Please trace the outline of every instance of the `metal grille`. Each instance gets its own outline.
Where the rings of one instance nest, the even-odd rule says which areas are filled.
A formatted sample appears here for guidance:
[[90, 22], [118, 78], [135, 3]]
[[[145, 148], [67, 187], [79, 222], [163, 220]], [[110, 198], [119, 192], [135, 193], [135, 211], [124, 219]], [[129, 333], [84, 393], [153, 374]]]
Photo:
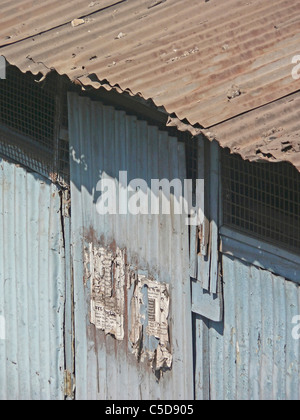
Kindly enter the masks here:
[[[192, 202], [193, 206], [197, 205], [196, 204], [196, 181], [198, 178], [198, 143], [197, 138], [191, 138], [193, 137], [189, 134], [191, 133], [184, 133], [186, 137], [183, 137], [183, 141], [185, 142], [186, 146], [186, 159], [187, 175], [187, 179], [191, 180], [193, 181]], [[182, 133], [181, 136], [183, 135]]]
[[[187, 173], [187, 177], [188, 179], [197, 180], [198, 176], [198, 143], [197, 138], [192, 138], [191, 135], [187, 134], [187, 138], [185, 139], [186, 145], [186, 155]], [[195, 187], [196, 183], [194, 186]]]
[[70, 153], [69, 148], [69, 141], [68, 130], [69, 126], [68, 121], [68, 110], [67, 91], [72, 89], [72, 84], [66, 76], [59, 76], [59, 91], [60, 89], [59, 106], [60, 110], [58, 114], [59, 114], [59, 124], [58, 147], [57, 169], [58, 173], [58, 180], [61, 185], [66, 186], [70, 185], [70, 168], [69, 157]]
[[274, 164], [270, 163], [251, 163], [243, 160], [237, 156], [224, 152], [222, 160], [223, 202], [223, 223], [258, 238], [291, 250], [296, 252], [300, 251], [300, 175], [294, 167], [287, 163]]
[[65, 79], [52, 72], [41, 82], [37, 83], [34, 76], [30, 74], [24, 74], [13, 66], [8, 66], [6, 79], [0, 81], [0, 153], [17, 162], [39, 173], [64, 186], [69, 186], [69, 148], [66, 105], [67, 84]]
[[62, 185], [66, 184], [69, 185], [70, 181], [69, 155], [69, 144], [68, 131], [64, 129], [61, 131], [58, 145], [59, 149], [58, 158], [58, 173], [59, 181]]
[[53, 151], [55, 138], [54, 131], [55, 109], [56, 102], [54, 92], [56, 87], [51, 84], [49, 79], [40, 85], [34, 81], [33, 76], [23, 74], [15, 67], [8, 67], [6, 80], [2, 80], [0, 84], [0, 122], [6, 126], [31, 139], [37, 142], [42, 146], [47, 148]]

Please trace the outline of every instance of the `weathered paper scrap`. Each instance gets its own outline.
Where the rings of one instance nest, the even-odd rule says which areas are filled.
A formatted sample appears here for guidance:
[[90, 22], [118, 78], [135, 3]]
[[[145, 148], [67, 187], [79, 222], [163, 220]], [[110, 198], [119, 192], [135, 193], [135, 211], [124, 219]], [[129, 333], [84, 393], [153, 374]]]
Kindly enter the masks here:
[[[139, 275], [135, 283], [135, 288], [131, 303], [131, 330], [130, 339], [132, 344], [133, 352], [141, 361], [147, 356], [155, 370], [159, 370], [163, 368], [171, 368], [172, 364], [172, 356], [169, 350], [169, 326], [168, 322], [169, 314], [169, 285], [148, 279], [146, 276]], [[149, 336], [155, 337], [158, 341], [157, 348], [155, 352], [143, 348], [142, 340], [145, 332]], [[147, 286], [148, 297], [148, 301], [144, 303], [142, 289]], [[147, 316], [141, 313], [142, 306], [146, 307]], [[147, 319], [146, 331], [142, 331]]]
[[124, 340], [124, 309], [125, 293], [124, 289], [125, 285], [125, 262], [124, 253], [118, 248], [115, 254], [108, 250], [102, 247], [96, 248], [91, 243], [85, 253], [85, 258], [86, 278], [90, 279], [91, 285], [91, 312], [90, 321], [96, 328], [114, 336], [118, 340]]

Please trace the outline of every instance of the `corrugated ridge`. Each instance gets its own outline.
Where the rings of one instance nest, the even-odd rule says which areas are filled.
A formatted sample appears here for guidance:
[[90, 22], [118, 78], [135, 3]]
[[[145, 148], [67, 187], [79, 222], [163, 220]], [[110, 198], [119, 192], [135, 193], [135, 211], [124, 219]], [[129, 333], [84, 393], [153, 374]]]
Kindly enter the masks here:
[[[215, 124], [222, 114], [224, 120], [236, 114], [238, 107], [241, 113], [291, 92], [292, 79], [290, 73], [290, 63], [288, 59], [280, 65], [282, 58], [280, 43], [283, 39], [291, 41], [288, 50], [285, 42], [286, 55], [296, 52], [300, 37], [293, 37], [297, 22], [291, 19], [295, 11], [295, 3], [281, 1], [271, 7], [264, 2], [256, 2], [256, 8], [242, 5], [234, 0], [231, 8], [224, 8], [223, 4], [200, 5], [191, 0], [184, 9], [174, 0], [149, 10], [144, 3], [137, 5], [134, 1], [119, 5], [116, 12], [106, 11], [93, 15], [92, 19], [81, 27], [73, 28], [68, 27], [54, 36], [49, 49], [49, 41], [52, 37], [51, 30], [44, 38], [45, 42], [35, 41], [35, 45], [40, 44], [39, 51], [32, 51], [31, 57], [37, 62], [43, 62], [48, 68], [55, 67], [61, 74], [60, 63], [65, 66], [66, 53], [69, 39], [69, 45], [74, 51], [76, 46], [84, 47], [84, 53], [72, 58], [72, 52], [69, 56], [74, 65], [66, 72], [72, 77], [79, 77], [87, 72], [98, 74], [99, 80], [108, 79], [112, 85], [119, 84], [124, 90], [128, 88], [136, 95], [140, 91], [145, 98], [153, 98], [157, 105], [164, 105], [169, 112], [175, 112], [180, 119], [187, 118], [192, 124], [199, 123], [205, 126]], [[243, 75], [240, 88], [247, 91], [234, 101], [234, 107], [228, 104], [227, 92], [232, 83], [239, 83], [237, 76]], [[269, 33], [270, 39], [273, 31], [273, 43], [270, 42], [268, 52], [256, 49], [251, 51], [249, 36], [254, 37], [253, 48], [257, 45], [256, 41]], [[158, 46], [168, 49], [173, 44], [178, 45], [174, 61], [168, 65], [159, 55]], [[206, 70], [202, 63], [214, 61], [217, 57], [216, 63], [207, 70], [208, 75], [200, 76], [196, 69], [200, 64], [202, 73]], [[199, 7], [203, 8], [202, 20], [208, 19], [208, 28], [199, 27]], [[189, 54], [185, 40], [192, 43], [189, 48], [195, 48], [195, 43], [202, 42], [197, 52]], [[168, 78], [162, 83], [160, 77], [145, 78], [144, 72], [150, 70], [153, 76], [163, 76]], [[278, 88], [270, 92], [264, 84], [267, 78], [271, 88], [275, 82]], [[259, 58], [265, 57], [257, 67], [253, 68], [253, 63]], [[249, 88], [255, 68], [259, 74]], [[126, 38], [115, 39], [121, 29]], [[288, 23], [282, 32], [280, 28], [281, 20]], [[190, 68], [189, 57], [182, 57], [185, 53], [192, 58], [193, 66]], [[256, 96], [257, 91], [262, 91], [267, 97]], [[111, 63], [107, 62], [105, 50], [111, 57]], [[141, 20], [142, 12], [149, 17]], [[137, 65], [136, 60], [140, 60], [141, 66]], [[210, 106], [207, 98], [212, 98]], [[274, 23], [278, 20], [279, 29]], [[211, 43], [207, 51], [207, 42]], [[80, 67], [82, 74], [77, 74]]]
[[[82, 399], [123, 399], [127, 400], [188, 399], [193, 398], [192, 345], [190, 287], [188, 275], [188, 239], [184, 216], [138, 215], [108, 215], [100, 216], [97, 212], [95, 187], [102, 174], [115, 180], [118, 188], [119, 170], [127, 170], [128, 182], [136, 178], [144, 179], [150, 188], [151, 179], [185, 179], [185, 165], [184, 146], [164, 132], [120, 111], [72, 94], [69, 98], [69, 108], [71, 124], [70, 139], [75, 159], [71, 161], [72, 195], [73, 204], [77, 209], [74, 221], [72, 217], [74, 252], [74, 271], [77, 281], [75, 287], [75, 297], [77, 311], [76, 328], [76, 356], [77, 398]], [[170, 285], [171, 305], [169, 318], [173, 364], [172, 370], [165, 372], [159, 383], [146, 359], [143, 363], [133, 355], [128, 333], [131, 329], [131, 300], [133, 287], [126, 289], [125, 339], [118, 342], [110, 336], [101, 331], [96, 331], [89, 321], [90, 293], [89, 284], [83, 285], [83, 249], [92, 239], [95, 245], [101, 240], [104, 246], [110, 247], [111, 243], [122, 249], [126, 249], [126, 261], [131, 270], [142, 272], [156, 280]], [[144, 334], [144, 349], [153, 350], [157, 347], [157, 340]], [[80, 156], [84, 156], [84, 162], [75, 161]]]
[[[210, 396], [212, 400], [300, 400], [300, 366], [299, 362], [300, 352], [299, 340], [293, 339], [293, 318], [300, 313], [300, 286], [275, 275], [267, 271], [244, 263], [239, 260], [223, 256], [223, 267], [225, 308], [224, 331], [215, 323], [205, 324], [201, 318], [196, 319], [196, 328], [201, 331], [201, 336], [197, 337], [197, 367], [201, 367], [205, 361], [205, 349], [209, 348], [210, 358]], [[207, 389], [208, 377], [204, 375], [203, 371], [197, 371], [196, 381], [199, 387], [196, 391], [200, 397]], [[204, 342], [206, 335], [208, 344]]]
[[29, 0], [19, 0], [2, 4], [1, 3], [0, 22], [0, 43], [10, 44], [60, 26], [75, 19], [84, 16], [89, 15], [97, 10], [104, 9], [120, 2], [117, 0], [85, 1], [81, 0], [74, 0], [67, 2], [62, 2], [58, 0], [39, 0], [35, 1]]
[[[133, 95], [140, 95], [146, 99], [152, 99], [157, 106], [163, 106], [167, 112], [192, 125], [211, 127], [256, 109], [266, 105], [295, 92], [298, 86], [292, 77], [292, 58], [299, 53], [300, 37], [299, 27], [300, 15], [300, 3], [296, 0], [279, 0], [272, 2], [257, 0], [247, 3], [236, 0], [213, 0], [204, 3], [194, 0], [170, 0], [149, 9], [150, 0], [131, 0], [86, 17], [84, 25], [73, 28], [70, 24], [62, 25], [63, 19], [52, 17], [51, 4], [46, 2], [44, 7], [49, 9], [49, 28], [60, 22], [62, 26], [56, 29], [0, 50], [7, 58], [9, 62], [18, 66], [23, 71], [40, 72], [44, 74], [55, 68], [60, 74], [67, 74], [71, 80], [79, 80], [83, 84], [99, 88], [101, 84], [109, 91], [113, 85], [119, 91], [127, 91]], [[78, 1], [78, 8], [70, 0], [62, 6], [68, 16], [88, 6], [88, 2]], [[234, 86], [238, 93], [232, 99], [230, 90]], [[40, 18], [45, 19], [43, 12]], [[90, 75], [97, 75], [91, 79]]]
[[234, 119], [213, 128], [205, 134], [215, 137], [224, 148], [229, 148], [234, 153], [240, 154], [244, 159], [253, 160], [263, 159], [274, 161], [286, 161], [290, 162], [300, 171], [300, 122], [299, 118], [300, 96], [299, 92], [278, 101]]

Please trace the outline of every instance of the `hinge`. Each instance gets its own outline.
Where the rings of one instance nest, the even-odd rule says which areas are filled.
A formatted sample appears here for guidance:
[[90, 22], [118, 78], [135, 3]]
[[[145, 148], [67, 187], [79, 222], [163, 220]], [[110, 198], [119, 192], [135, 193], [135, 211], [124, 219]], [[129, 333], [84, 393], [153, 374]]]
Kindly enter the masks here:
[[74, 400], [75, 398], [75, 379], [74, 375], [70, 372], [66, 370], [64, 374], [64, 389], [65, 399], [70, 400]]

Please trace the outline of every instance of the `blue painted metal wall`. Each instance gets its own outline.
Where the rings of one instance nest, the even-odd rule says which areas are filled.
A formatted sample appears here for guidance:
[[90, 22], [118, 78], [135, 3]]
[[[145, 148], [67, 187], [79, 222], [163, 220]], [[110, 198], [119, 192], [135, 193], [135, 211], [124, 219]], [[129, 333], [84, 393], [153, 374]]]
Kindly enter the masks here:
[[[72, 152], [71, 169], [72, 191], [72, 244], [75, 288], [76, 394], [77, 399], [193, 399], [193, 377], [197, 399], [300, 399], [299, 375], [300, 341], [292, 337], [293, 318], [300, 314], [300, 294], [299, 285], [262, 269], [226, 255], [222, 256], [223, 270], [224, 320], [217, 323], [194, 314], [195, 371], [193, 371], [190, 286], [188, 264], [188, 230], [183, 217], [156, 216], [138, 215], [100, 216], [95, 209], [99, 193], [95, 190], [100, 177], [111, 177], [118, 188], [119, 171], [128, 170], [128, 179], [143, 178], [149, 183], [152, 178], [185, 178], [185, 159], [183, 146], [156, 128], [114, 109], [71, 94], [69, 100], [70, 134]], [[84, 251], [91, 242], [99, 243], [108, 248], [117, 246], [126, 251], [128, 265], [135, 266], [136, 270], [170, 285], [170, 334], [174, 360], [172, 370], [164, 373], [158, 382], [146, 361], [142, 362], [133, 355], [129, 338], [131, 327], [131, 299], [134, 291], [129, 286], [126, 292], [125, 327], [125, 339], [120, 341], [96, 329], [90, 322], [91, 289], [84, 270]], [[153, 344], [151, 337], [144, 337], [143, 344], [149, 347]], [[147, 307], [143, 313], [147, 319]]]
[[[155, 127], [150, 127], [145, 123], [114, 109], [71, 94], [69, 94], [69, 113], [71, 149], [72, 241], [75, 289], [76, 399], [189, 399], [193, 398], [193, 368], [191, 310], [188, 249], [188, 230], [185, 224], [185, 216], [112, 215], [100, 216], [96, 210], [96, 204], [99, 194], [96, 190], [97, 183], [101, 177], [112, 177], [118, 187], [119, 171], [128, 171], [128, 179], [141, 178], [147, 181], [149, 187], [151, 179], [185, 179], [185, 157], [184, 146]], [[136, 270], [170, 286], [170, 311], [169, 322], [173, 360], [172, 370], [164, 372], [159, 382], [147, 361], [138, 360], [132, 352], [129, 336], [132, 328], [130, 303], [133, 293], [132, 286], [125, 290], [125, 337], [123, 341], [119, 341], [94, 327], [90, 322], [90, 305], [91, 295], [90, 284], [86, 281], [84, 273], [84, 248], [93, 241], [108, 247], [113, 244], [126, 251], [128, 265]], [[151, 337], [144, 337], [143, 345], [150, 348], [156, 344]]]
[[2, 322], [2, 330], [0, 336], [0, 400], [41, 399], [64, 399], [64, 315], [65, 288], [64, 281], [64, 255], [59, 190], [47, 180], [0, 158], [0, 315]]
[[300, 288], [297, 284], [234, 258], [223, 256], [224, 304], [224, 323], [214, 323], [198, 316], [195, 320], [196, 342], [196, 394], [198, 399], [224, 399], [233, 400], [237, 399], [300, 400], [300, 340], [293, 339], [293, 318], [300, 314]]

